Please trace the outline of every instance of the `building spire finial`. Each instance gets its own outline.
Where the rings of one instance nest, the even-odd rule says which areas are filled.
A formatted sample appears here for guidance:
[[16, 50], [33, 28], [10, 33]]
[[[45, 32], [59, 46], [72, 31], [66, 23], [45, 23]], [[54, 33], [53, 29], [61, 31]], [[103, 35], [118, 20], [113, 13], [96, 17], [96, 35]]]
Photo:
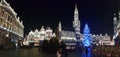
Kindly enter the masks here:
[[74, 16], [74, 20], [78, 20], [78, 11], [77, 4], [75, 4]]
[[75, 10], [77, 10], [77, 4], [75, 4]]
[[61, 22], [59, 22], [59, 28], [58, 28], [60, 32], [62, 29]]

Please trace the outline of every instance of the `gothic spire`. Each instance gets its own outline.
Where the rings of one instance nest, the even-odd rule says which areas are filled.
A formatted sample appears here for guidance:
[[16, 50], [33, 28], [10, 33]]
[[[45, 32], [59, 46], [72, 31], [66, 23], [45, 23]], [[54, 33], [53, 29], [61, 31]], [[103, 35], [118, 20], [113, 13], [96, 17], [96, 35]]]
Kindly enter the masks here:
[[74, 16], [74, 20], [78, 20], [78, 11], [77, 4], [75, 4]]
[[80, 29], [80, 21], [78, 15], [79, 17], [78, 11], [77, 4], [75, 4], [74, 16], [73, 27], [79, 27]]
[[74, 14], [78, 14], [78, 11], [77, 4], [75, 4], [75, 10]]
[[60, 32], [62, 29], [61, 22], [59, 22], [59, 28], [58, 28]]

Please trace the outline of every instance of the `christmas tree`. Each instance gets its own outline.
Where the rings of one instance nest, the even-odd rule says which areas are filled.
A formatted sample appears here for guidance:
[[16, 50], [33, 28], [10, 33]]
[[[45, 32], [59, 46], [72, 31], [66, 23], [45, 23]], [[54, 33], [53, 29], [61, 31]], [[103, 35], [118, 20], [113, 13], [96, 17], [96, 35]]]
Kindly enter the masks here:
[[86, 23], [84, 30], [83, 34], [84, 32], [83, 38], [83, 42], [82, 40], [83, 46], [88, 47], [91, 45], [92, 41], [90, 34], [90, 31], [88, 25]]

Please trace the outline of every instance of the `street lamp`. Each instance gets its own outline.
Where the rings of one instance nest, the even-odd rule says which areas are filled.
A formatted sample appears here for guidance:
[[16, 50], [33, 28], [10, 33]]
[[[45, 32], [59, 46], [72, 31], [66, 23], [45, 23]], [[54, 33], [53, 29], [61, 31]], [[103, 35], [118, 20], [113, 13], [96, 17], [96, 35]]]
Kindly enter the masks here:
[[10, 35], [6, 34], [6, 38], [7, 37]]

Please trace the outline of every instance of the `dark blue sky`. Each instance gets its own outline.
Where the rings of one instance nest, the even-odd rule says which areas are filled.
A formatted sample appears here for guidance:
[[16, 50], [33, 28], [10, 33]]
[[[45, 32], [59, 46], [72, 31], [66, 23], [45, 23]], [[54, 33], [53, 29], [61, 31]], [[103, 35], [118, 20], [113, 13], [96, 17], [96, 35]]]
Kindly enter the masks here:
[[74, 18], [73, 19], [74, 9], [74, 4], [76, 3], [78, 4], [79, 14], [79, 18], [81, 22], [81, 33], [82, 31], [85, 23], [88, 23], [89, 26], [92, 34], [98, 34], [102, 33], [103, 34], [107, 33], [111, 35], [112, 35], [113, 31], [113, 16], [115, 15], [112, 15], [120, 10], [120, 0], [75, 0], [77, 1], [73, 0], [7, 0], [5, 1], [9, 2], [13, 9], [19, 14], [17, 15], [21, 17], [21, 20], [23, 20], [25, 28], [25, 32], [28, 33], [31, 29], [33, 30], [37, 28], [40, 29], [42, 25], [49, 26], [53, 27], [51, 28], [56, 28], [60, 20], [62, 22], [62, 26], [65, 27], [72, 27], [72, 22]]

